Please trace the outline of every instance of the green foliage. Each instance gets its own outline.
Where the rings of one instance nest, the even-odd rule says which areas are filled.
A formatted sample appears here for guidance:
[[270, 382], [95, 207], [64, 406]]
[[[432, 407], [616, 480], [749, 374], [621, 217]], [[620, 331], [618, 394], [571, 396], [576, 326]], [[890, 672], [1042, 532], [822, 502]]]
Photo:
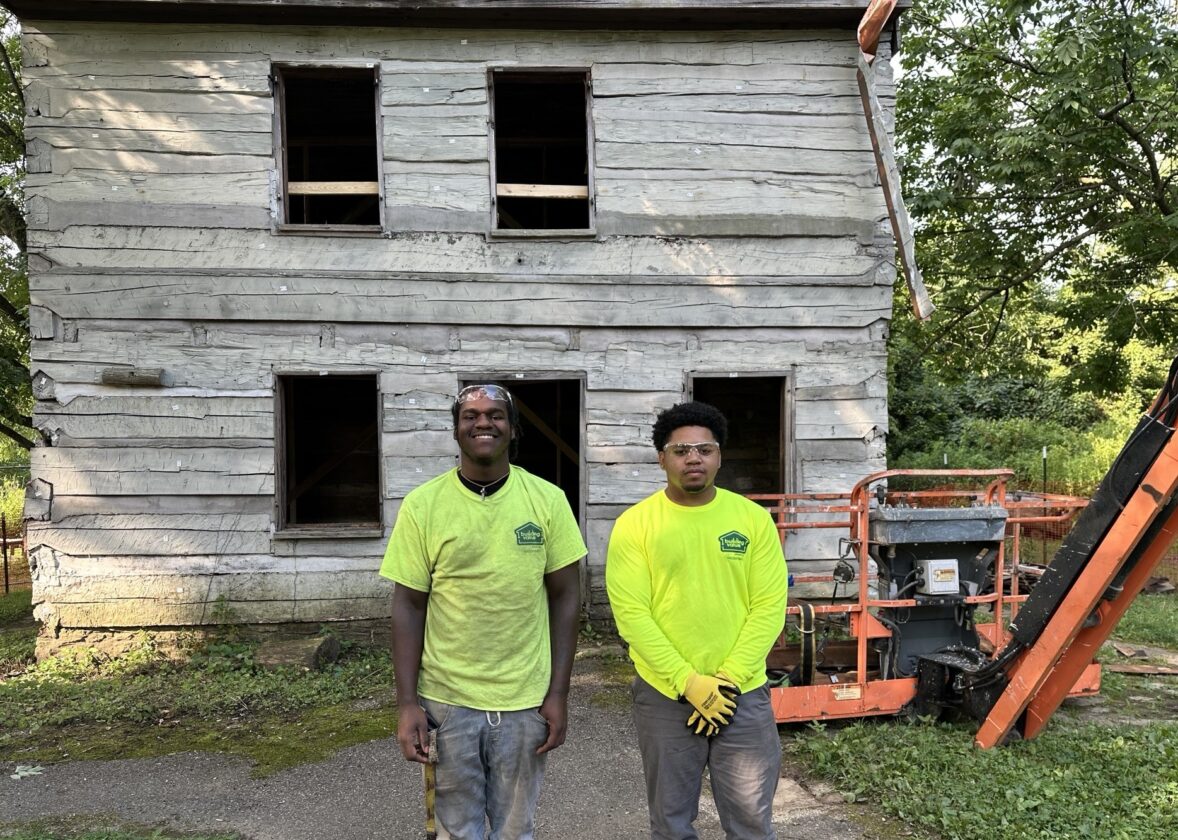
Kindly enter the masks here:
[[1024, 418], [1011, 418], [1002, 420], [972, 419], [960, 421], [952, 436], [935, 441], [929, 449], [905, 454], [901, 466], [918, 469], [1011, 467], [1016, 473], [1015, 486], [1033, 490], [1041, 489], [1042, 471], [1042, 447], [1048, 447], [1048, 468], [1049, 490], [1085, 496], [1099, 483], [1132, 431], [1132, 427], [1113, 421], [1103, 421], [1083, 431], [1068, 428], [1056, 422]]
[[1156, 382], [1136, 382], [1133, 354], [1160, 348], [1164, 357], [1178, 351], [1178, 246], [1178, 15], [1169, 0], [1131, 2], [1063, 0], [921, 0], [902, 19], [905, 30], [897, 105], [897, 134], [905, 169], [906, 195], [917, 224], [918, 261], [940, 310], [931, 330], [913, 340], [925, 351], [936, 349], [944, 369], [1041, 377], [1055, 373], [1078, 390], [1117, 395], [1128, 389], [1156, 390]]
[[834, 731], [817, 725], [786, 748], [816, 773], [833, 781], [849, 800], [869, 799], [888, 813], [943, 835], [948, 840], [1006, 837], [1034, 840], [1086, 837], [1117, 839], [1168, 837], [1178, 828], [1178, 726], [1172, 723], [1114, 729], [1092, 725], [1053, 726], [1034, 740], [985, 751], [972, 747], [972, 727], [941, 724], [863, 721]]
[[[25, 205], [22, 185], [25, 172], [25, 149], [23, 135], [25, 106], [19, 72], [20, 56], [19, 34], [15, 19], [0, 7], [0, 434], [24, 448], [32, 446], [34, 433], [31, 428], [32, 399], [28, 368], [28, 308], [27, 239], [24, 215]], [[9, 463], [13, 459], [0, 449], [0, 463]]]
[[[1052, 475], [1079, 487], [1097, 479], [1110, 458], [1100, 436], [1112, 435], [1119, 449], [1128, 417], [1135, 418], [1155, 395], [1178, 347], [1178, 37], [1178, 14], [1169, 0], [1133, 2], [1058, 0], [920, 0], [901, 19], [905, 29], [897, 94], [897, 137], [905, 167], [905, 194], [917, 228], [918, 262], [939, 310], [930, 324], [918, 325], [906, 314], [906, 292], [898, 292], [890, 351], [890, 466], [942, 466], [946, 452], [951, 466], [1012, 466], [1037, 478], [1039, 451], [1047, 444]], [[974, 451], [986, 446], [984, 462]]]
[[19, 535], [22, 521], [24, 500], [24, 476], [12, 477], [4, 473], [0, 473], [0, 510], [3, 514], [10, 535]]
[[1131, 643], [1165, 647], [1171, 649], [1178, 649], [1178, 598], [1173, 594], [1152, 595], [1146, 594], [1136, 598], [1118, 624], [1113, 634], [1115, 638]]
[[[923, 469], [1011, 467], [1016, 473], [1016, 485], [1029, 489], [1041, 489], [1043, 446], [1048, 447], [1048, 477], [1051, 490], [1088, 496], [1099, 482], [1130, 435], [1147, 403], [1130, 393], [1118, 399], [1097, 399], [1094, 395], [1069, 391], [1069, 386], [1059, 379], [1006, 376], [986, 377], [942, 371], [938, 357], [923, 358], [902, 335], [893, 340], [890, 380], [888, 457], [890, 467]], [[1157, 366], [1163, 373], [1169, 365]]]

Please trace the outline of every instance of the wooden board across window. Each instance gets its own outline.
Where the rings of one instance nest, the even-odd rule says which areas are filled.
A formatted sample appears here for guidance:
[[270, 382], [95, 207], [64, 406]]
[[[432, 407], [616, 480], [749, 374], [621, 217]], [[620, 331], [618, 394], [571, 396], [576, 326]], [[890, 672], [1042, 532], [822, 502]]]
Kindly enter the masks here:
[[501, 197], [571, 199], [587, 199], [589, 195], [589, 186], [567, 185], [530, 184], [499, 183], [496, 187], [496, 196]]
[[288, 181], [288, 192], [292, 195], [375, 195], [379, 194], [379, 183], [375, 181]]

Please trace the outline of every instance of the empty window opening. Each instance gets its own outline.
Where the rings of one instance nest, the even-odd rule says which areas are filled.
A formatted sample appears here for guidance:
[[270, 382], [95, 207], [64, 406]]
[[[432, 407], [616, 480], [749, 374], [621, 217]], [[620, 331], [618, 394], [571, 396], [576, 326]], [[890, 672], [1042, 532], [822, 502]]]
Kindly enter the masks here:
[[291, 224], [361, 226], [380, 226], [380, 206], [376, 70], [365, 68], [284, 68], [276, 69], [280, 100], [284, 201], [284, 222]]
[[582, 413], [582, 381], [578, 379], [490, 380], [469, 378], [463, 385], [494, 381], [510, 390], [519, 412], [522, 435], [518, 455], [512, 462], [529, 472], [554, 484], [563, 490], [578, 521], [582, 521], [582, 431], [584, 424]]
[[378, 428], [379, 424], [379, 400], [376, 374], [323, 376], [289, 375], [278, 377], [280, 460], [279, 470], [280, 516], [279, 527], [340, 524], [380, 526], [381, 508]]
[[691, 398], [714, 406], [724, 413], [729, 423], [728, 441], [722, 452], [722, 465], [717, 477], [717, 485], [741, 494], [789, 492], [791, 470], [790, 431], [790, 394], [787, 378], [782, 376], [708, 376], [694, 375], [691, 379]]
[[499, 71], [492, 73], [492, 96], [494, 119], [494, 201], [496, 229], [589, 229], [591, 225], [591, 183], [588, 119], [588, 79], [585, 73], [563, 73], [545, 72], [511, 73]]

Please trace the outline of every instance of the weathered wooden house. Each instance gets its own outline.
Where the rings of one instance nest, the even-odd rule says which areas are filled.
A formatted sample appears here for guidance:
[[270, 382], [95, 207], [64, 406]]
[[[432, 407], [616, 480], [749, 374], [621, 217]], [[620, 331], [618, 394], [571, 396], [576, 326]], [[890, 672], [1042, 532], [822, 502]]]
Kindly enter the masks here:
[[[649, 439], [654, 412], [691, 396], [720, 405], [733, 421], [721, 483], [744, 492], [843, 490], [883, 465], [886, 424], [885, 342], [891, 312], [894, 245], [856, 81], [856, 26], [867, 0], [414, 0], [9, 0], [22, 22], [27, 115], [32, 367], [42, 445], [32, 452], [28, 535], [44, 649], [133, 628], [179, 628], [228, 621], [274, 626], [385, 619], [390, 593], [375, 572], [400, 500], [410, 488], [456, 463], [448, 405], [462, 383], [502, 379], [517, 391], [526, 419], [523, 465], [565, 488], [591, 547], [586, 574], [591, 612], [602, 615], [604, 548], [616, 514], [663, 483]], [[788, 546], [793, 563], [834, 556], [830, 533]], [[874, 69], [885, 109], [893, 102], [888, 63]]]

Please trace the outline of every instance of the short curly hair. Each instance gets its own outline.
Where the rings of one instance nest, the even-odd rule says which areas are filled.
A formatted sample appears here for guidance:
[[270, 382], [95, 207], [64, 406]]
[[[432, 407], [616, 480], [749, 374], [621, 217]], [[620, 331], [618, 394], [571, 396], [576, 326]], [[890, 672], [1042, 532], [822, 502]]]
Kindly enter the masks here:
[[677, 404], [659, 414], [656, 419], [652, 431], [652, 438], [655, 449], [661, 453], [670, 436], [676, 429], [687, 426], [698, 426], [708, 428], [712, 433], [717, 443], [722, 447], [726, 444], [728, 428], [727, 419], [718, 409], [707, 403], [695, 401]]

